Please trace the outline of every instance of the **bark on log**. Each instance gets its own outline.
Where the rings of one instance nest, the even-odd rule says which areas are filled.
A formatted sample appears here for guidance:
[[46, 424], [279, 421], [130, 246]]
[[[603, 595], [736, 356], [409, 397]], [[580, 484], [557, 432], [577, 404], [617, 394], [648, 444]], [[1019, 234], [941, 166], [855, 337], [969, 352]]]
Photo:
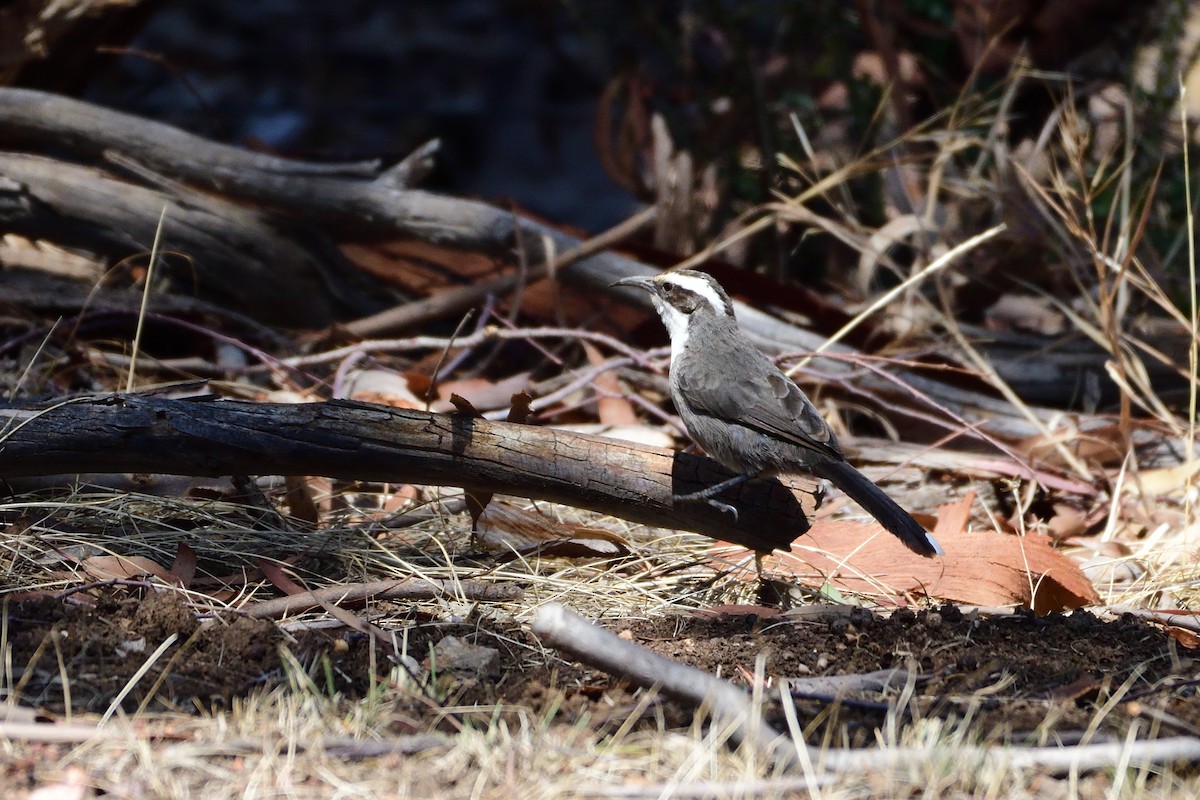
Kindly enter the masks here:
[[[74, 323], [80, 313], [87, 313], [90, 322], [103, 314], [135, 319], [141, 312], [142, 290], [126, 286], [96, 286], [34, 270], [7, 268], [0, 270], [0, 309], [10, 309], [13, 314], [27, 314], [32, 311], [62, 317]], [[285, 334], [234, 310], [195, 297], [162, 293], [153, 295], [152, 310], [146, 318], [153, 321], [162, 316], [201, 321], [215, 330], [279, 352], [285, 351], [292, 343]], [[7, 355], [29, 338], [38, 339], [46, 335], [46, 329], [34, 329], [26, 335], [0, 343], [0, 356]]]
[[[160, 248], [165, 268], [183, 287], [197, 286], [200, 292], [269, 322], [298, 326], [324, 326], [349, 313], [363, 313], [378, 303], [347, 280], [355, 274], [332, 248], [269, 224], [258, 212], [182, 186], [156, 190], [119, 180], [99, 170], [36, 156], [0, 153], [0, 217], [6, 230], [110, 255], [115, 259], [150, 251], [163, 209], [167, 209]], [[170, 257], [175, 253], [183, 253], [187, 260]]]
[[68, 472], [144, 472], [193, 475], [284, 474], [450, 486], [476, 491], [513, 494], [571, 505], [658, 527], [689, 530], [763, 551], [785, 548], [805, 530], [821, 496], [815, 481], [793, 481], [801, 490], [797, 493], [775, 479], [753, 481], [720, 497], [740, 509], [736, 520], [704, 503], [672, 504], [671, 495], [698, 491], [732, 475], [709, 459], [659, 448], [549, 429], [342, 401], [307, 404], [266, 404], [227, 400], [194, 401], [135, 396], [113, 396], [101, 398], [83, 398], [36, 410], [27, 407], [0, 409], [0, 479]]

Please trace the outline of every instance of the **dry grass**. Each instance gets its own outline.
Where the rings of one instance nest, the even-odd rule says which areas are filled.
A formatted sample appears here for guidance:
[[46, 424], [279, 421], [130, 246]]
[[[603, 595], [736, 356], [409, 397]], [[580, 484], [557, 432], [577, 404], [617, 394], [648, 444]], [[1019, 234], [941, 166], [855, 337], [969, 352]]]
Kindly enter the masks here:
[[[1088, 796], [1135, 797], [1151, 778], [1157, 794], [1200, 797], [1200, 784], [1167, 770], [1136, 768], [1047, 777], [1042, 767], [1012, 765], [1005, 745], [989, 745], [967, 721], [955, 725], [935, 719], [880, 734], [877, 768], [828, 770], [821, 763], [836, 757], [829, 742], [809, 744], [810, 773], [781, 774], [750, 748], [730, 749], [727, 732], [697, 724], [682, 730], [633, 724], [642, 709], [632, 712], [628, 723], [601, 735], [587, 721], [568, 727], [530, 708], [472, 708], [461, 731], [416, 754], [347, 758], [357, 743], [396, 742], [396, 711], [412, 701], [413, 684], [399, 667], [373, 691], [357, 701], [328, 690], [319, 664], [306, 665], [287, 654], [285, 681], [234, 701], [229, 708], [193, 715], [141, 713], [115, 716], [101, 728], [108, 736], [58, 750], [46, 760], [46, 746], [27, 741], [3, 741], [5, 761], [42, 760], [34, 774], [49, 784], [73, 775], [113, 797], [392, 797], [425, 796], [500, 797], [781, 797], [807, 794], [834, 799], [873, 796], [971, 797]], [[321, 549], [324, 574], [298, 569], [312, 584], [393, 576], [476, 577], [477, 570], [437, 563], [441, 550], [452, 555], [467, 549], [470, 535], [461, 516], [421, 524], [395, 543], [351, 529], [281, 534], [220, 525], [228, 509], [189, 509], [205, 523], [203, 538], [153, 523], [182, 513], [178, 501], [91, 495], [57, 505], [39, 504], [27, 508], [93, 516], [84, 529], [103, 520], [122, 547], [169, 559], [181, 539], [194, 544], [200, 556], [235, 564], [268, 551], [277, 559]], [[486, 571], [492, 580], [515, 581], [527, 587], [527, 602], [502, 612], [527, 621], [544, 601], [563, 602], [594, 618], [651, 616], [737, 598], [745, 581], [722, 581], [702, 555], [709, 543], [701, 537], [630, 530], [638, 554], [621, 563], [518, 560]], [[47, 580], [48, 563], [33, 557], [33, 541], [8, 540], [8, 579], [26, 588], [58, 588], [81, 581], [78, 576]], [[34, 527], [26, 534], [55, 551], [97, 547], [95, 536], [53, 534]], [[464, 613], [469, 604], [448, 600], [423, 604], [423, 611], [441, 619]], [[251, 600], [264, 586], [249, 584], [230, 606]], [[407, 618], [372, 616], [380, 627], [404, 626]], [[290, 620], [289, 628], [324, 617], [318, 610]], [[1099, 714], [1110, 713], [1122, 696], [1119, 690]], [[531, 652], [528, 658], [545, 662], [552, 654]], [[1111, 597], [1130, 603], [1129, 588]], [[78, 713], [75, 722], [96, 718]]]
[[[686, 730], [639, 730], [599, 740], [587, 726], [563, 727], [516, 711], [472, 727], [417, 754], [361, 758], [343, 755], [357, 744], [387, 739], [387, 694], [372, 701], [377, 711], [324, 697], [314, 688], [294, 685], [246, 698], [224, 714], [201, 718], [153, 717], [116, 721], [108, 727], [113, 737], [87, 742], [68, 751], [41, 770], [43, 780], [82, 772], [88, 785], [115, 797], [191, 797], [204, 799], [238, 797], [601, 797], [792, 797], [807, 794], [832, 800], [877, 796], [1010, 798], [1015, 797], [1141, 797], [1152, 779], [1153, 796], [1197, 797], [1200, 787], [1193, 778], [1119, 758], [1114, 771], [1080, 773], [1064, 767], [1059, 779], [1048, 778], [1043, 767], [1022, 765], [1015, 750], [976, 747], [968, 730], [946, 728], [936, 719], [908, 729], [899, 738], [882, 737], [872, 765], [829, 772], [834, 756], [813, 745], [805, 753], [806, 768], [791, 774], [777, 773], [751, 750], [731, 750], [725, 733], [698, 725]], [[4, 756], [16, 760], [36, 758], [43, 748], [23, 742], [5, 742]]]

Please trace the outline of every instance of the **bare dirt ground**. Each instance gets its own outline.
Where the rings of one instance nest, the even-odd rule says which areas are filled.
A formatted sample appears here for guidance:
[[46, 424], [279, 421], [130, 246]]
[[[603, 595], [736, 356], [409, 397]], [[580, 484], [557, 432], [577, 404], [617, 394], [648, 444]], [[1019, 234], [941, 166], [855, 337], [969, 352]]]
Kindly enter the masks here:
[[[605, 626], [663, 655], [747, 685], [760, 653], [771, 681], [908, 668], [920, 676], [907, 688], [903, 678], [883, 692], [820, 692], [799, 697], [796, 707], [808, 741], [851, 747], [871, 746], [894, 713], [901, 729], [934, 717], [953, 724], [966, 719], [980, 741], [1019, 744], [1072, 743], [1080, 739], [1121, 740], [1134, 724], [1171, 736], [1200, 730], [1193, 652], [1180, 649], [1162, 630], [1129, 616], [1105, 621], [1086, 611], [1045, 616], [964, 614], [954, 606], [881, 615], [860, 608], [822, 615], [686, 615], [606, 621]], [[169, 594], [130, 598], [123, 592], [97, 602], [42, 600], [9, 604], [7, 636], [13, 664], [25, 666], [19, 696], [54, 717], [105, 710], [145, 663], [148, 651], [174, 632], [188, 643], [157, 665], [120, 704], [127, 714], [189, 710], [202, 715], [228, 708], [253, 693], [287, 681], [284, 651], [328, 676], [326, 690], [356, 703], [387, 679], [388, 663], [372, 655], [372, 637], [342, 629], [288, 634], [271, 622], [226, 614], [202, 621]], [[544, 649], [521, 624], [478, 618], [450, 624], [413, 614], [402, 634], [439, 704], [415, 689], [387, 710], [387, 728], [398, 734], [440, 730], [449, 734], [525, 714], [555, 725], [589, 728], [603, 736], [622, 726], [687, 728], [694, 711], [669, 700], [649, 701], [615, 678], [565, 661]], [[38, 771], [68, 751], [68, 745], [44, 745], [34, 757], [5, 762], [9, 785], [34, 787]], [[439, 644], [450, 637], [487, 649], [483, 661], [471, 666], [436, 665]], [[453, 793], [464, 776], [432, 773], [427, 788]], [[767, 708], [767, 719], [786, 727], [778, 708]]]

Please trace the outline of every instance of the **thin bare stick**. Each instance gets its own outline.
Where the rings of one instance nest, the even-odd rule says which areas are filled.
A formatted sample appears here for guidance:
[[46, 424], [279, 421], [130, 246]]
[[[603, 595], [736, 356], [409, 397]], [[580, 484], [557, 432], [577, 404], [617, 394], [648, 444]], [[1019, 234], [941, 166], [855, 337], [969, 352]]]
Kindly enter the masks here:
[[1200, 617], [1193, 613], [1180, 613], [1168, 610], [1141, 609], [1124, 605], [1115, 605], [1106, 607], [1105, 611], [1115, 616], [1119, 616], [1127, 614], [1146, 620], [1173, 627], [1185, 629], [1193, 632], [1200, 633]]
[[462, 348], [473, 347], [494, 340], [578, 339], [597, 343], [631, 358], [640, 359], [641, 352], [611, 336], [590, 331], [567, 328], [549, 328], [505, 329], [489, 325], [482, 330], [456, 340], [443, 337], [421, 336], [407, 338], [371, 340], [314, 354], [284, 359], [279, 362], [284, 366], [293, 368], [316, 365], [340, 360], [356, 352], [391, 352], [422, 349], [442, 349], [453, 343]]
[[130, 733], [102, 730], [96, 725], [81, 723], [0, 722], [0, 739], [11, 741], [34, 742], [47, 744], [89, 742], [125, 739]]
[[523, 590], [514, 584], [497, 584], [471, 580], [450, 581], [415, 579], [399, 580], [384, 580], [354, 584], [337, 585], [272, 599], [245, 606], [240, 610], [255, 618], [276, 618], [289, 614], [299, 613], [318, 606], [321, 599], [338, 604], [374, 599], [407, 599], [416, 600], [450, 597], [473, 601], [496, 602], [519, 601], [523, 596]]
[[666, 694], [699, 708], [708, 708], [714, 725], [732, 730], [732, 739], [761, 751], [782, 766], [794, 766], [796, 761], [795, 751], [789, 740], [775, 731], [756, 714], [750, 696], [731, 684], [701, 670], [674, 662], [598, 627], [556, 603], [548, 603], [540, 609], [532, 625], [533, 632], [547, 643], [604, 672], [621, 676], [644, 688], [656, 687]]
[[1057, 775], [1111, 768], [1125, 760], [1132, 766], [1169, 763], [1200, 763], [1200, 740], [1193, 737], [1172, 737], [1153, 740], [1121, 741], [1063, 747], [967, 747], [956, 750], [903, 748], [871, 748], [859, 750], [828, 750], [820, 754], [817, 766], [840, 773], [863, 771], [877, 772], [944, 760], [959, 764], [987, 761], [997, 766], [1006, 765], [1010, 769], [1040, 769]]
[[474, 309], [467, 312], [462, 318], [441, 352], [437, 363], [432, 371], [429, 385], [425, 393], [425, 410], [429, 412], [432, 402], [436, 397], [442, 367], [450, 350], [474, 314]]
[[126, 388], [127, 393], [132, 392], [136, 373], [136, 364], [141, 342], [154, 272], [154, 268], [158, 257], [160, 243], [168, 206], [164, 204], [162, 209], [152, 245], [149, 262], [147, 268], [139, 313], [134, 337], [132, 345]]

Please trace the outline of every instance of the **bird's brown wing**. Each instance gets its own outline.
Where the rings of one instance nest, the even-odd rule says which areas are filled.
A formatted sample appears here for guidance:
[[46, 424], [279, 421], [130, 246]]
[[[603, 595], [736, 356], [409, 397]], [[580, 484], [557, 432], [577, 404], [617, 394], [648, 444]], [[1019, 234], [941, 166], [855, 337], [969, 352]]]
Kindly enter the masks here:
[[[761, 352], [753, 349], [753, 355], [739, 354], [740, 359], [752, 361], [727, 371], [716, 369], [687, 369], [683, 363], [676, 378], [682, 391], [696, 412], [748, 427], [838, 460], [843, 458], [835, 438], [828, 425], [800, 389]], [[730, 373], [767, 376], [763, 379], [739, 378]]]

